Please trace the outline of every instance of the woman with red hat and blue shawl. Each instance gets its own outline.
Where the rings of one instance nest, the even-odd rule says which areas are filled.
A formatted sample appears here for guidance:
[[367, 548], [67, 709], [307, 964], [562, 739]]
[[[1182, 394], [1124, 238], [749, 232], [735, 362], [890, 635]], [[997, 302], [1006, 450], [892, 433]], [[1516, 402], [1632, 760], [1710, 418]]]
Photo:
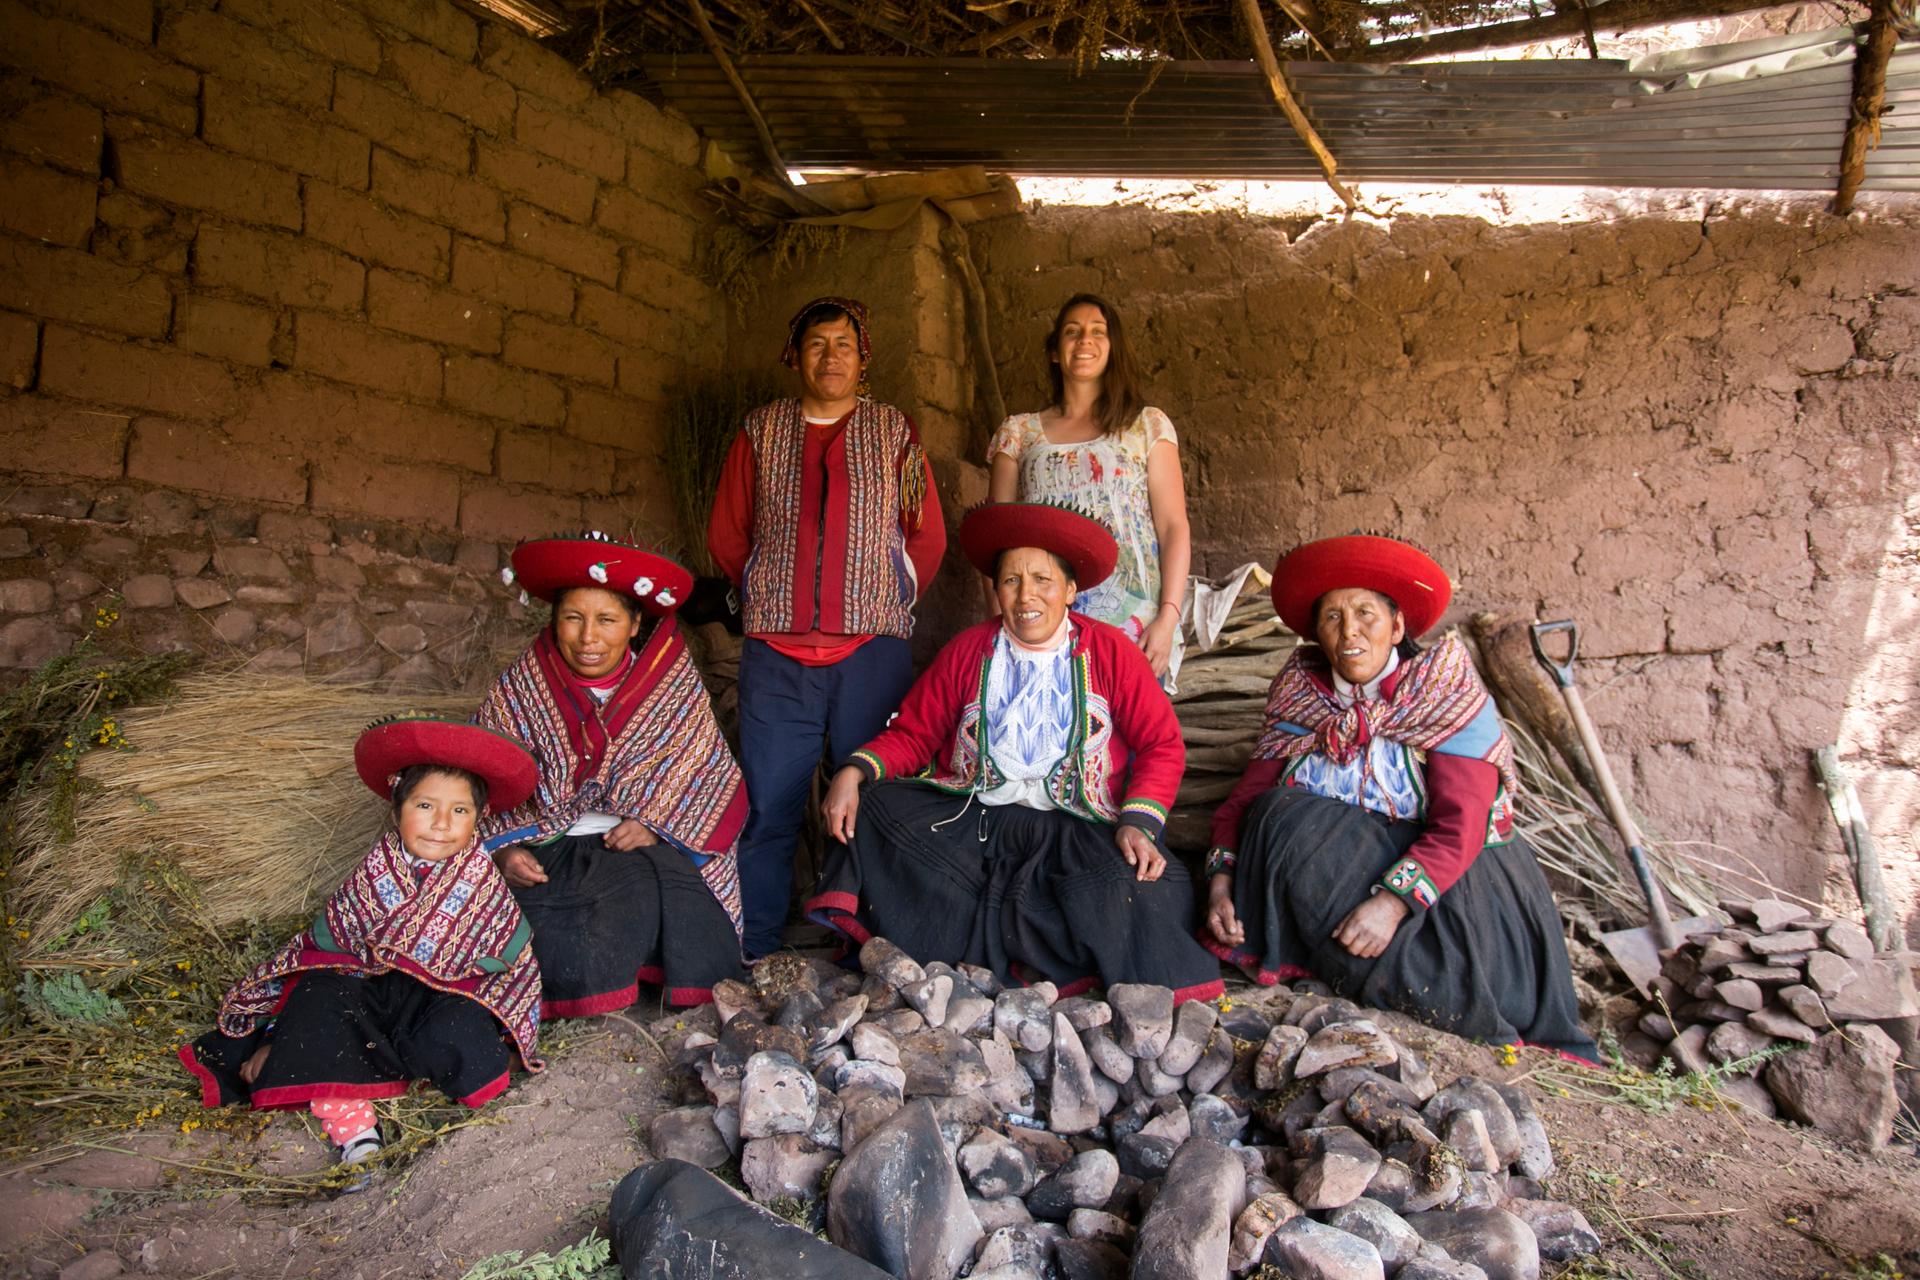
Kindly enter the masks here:
[[1185, 866], [1166, 857], [1160, 835], [1186, 763], [1179, 725], [1145, 655], [1124, 631], [1069, 611], [1076, 593], [1100, 582], [1115, 566], [1116, 541], [1099, 523], [1063, 508], [1034, 503], [999, 503], [969, 513], [959, 533], [968, 558], [994, 583], [1002, 614], [957, 635], [913, 686], [889, 727], [852, 754], [831, 785], [823, 807], [832, 848], [808, 913], [857, 942], [883, 935], [918, 960], [987, 966], [1004, 981], [1050, 980], [1065, 994], [1100, 984], [1145, 983], [1172, 987], [1178, 1000], [1213, 998], [1223, 990], [1218, 964], [1191, 935], [1195, 893]]
[[1317, 642], [1298, 647], [1273, 680], [1262, 733], [1243, 779], [1214, 815], [1206, 945], [1263, 983], [1312, 977], [1357, 1000], [1401, 1011], [1470, 1039], [1535, 1044], [1594, 1061], [1597, 1051], [1580, 1025], [1567, 954], [1550, 888], [1514, 823], [1511, 798], [1517, 785], [1512, 747], [1463, 641], [1452, 631], [1424, 651], [1412, 642], [1441, 620], [1452, 586], [1437, 562], [1409, 544], [1385, 537], [1353, 535], [1310, 542], [1281, 558], [1272, 577], [1276, 613], [1296, 633]]
[[592, 533], [532, 541], [516, 548], [507, 577], [552, 606], [551, 623], [493, 685], [476, 720], [527, 742], [538, 764], [538, 783], [527, 803], [489, 817], [482, 831], [530, 923], [546, 982], [546, 1016], [592, 1016], [635, 1004], [642, 984], [657, 985], [674, 1006], [710, 1002], [714, 983], [741, 974], [739, 882], [734, 851], [748, 811], [740, 774], [674, 620], [693, 580], [680, 564], [640, 547]]

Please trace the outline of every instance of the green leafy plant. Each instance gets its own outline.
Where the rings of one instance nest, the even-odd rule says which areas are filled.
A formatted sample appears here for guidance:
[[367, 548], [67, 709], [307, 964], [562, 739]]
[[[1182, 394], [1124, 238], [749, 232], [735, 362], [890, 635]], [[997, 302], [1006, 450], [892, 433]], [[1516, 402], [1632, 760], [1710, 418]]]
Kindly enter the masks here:
[[555, 1254], [540, 1252], [528, 1255], [521, 1251], [503, 1252], [481, 1260], [463, 1274], [462, 1280], [618, 1280], [619, 1267], [612, 1265], [611, 1242], [591, 1231], [585, 1238]]
[[76, 973], [67, 970], [44, 978], [34, 973], [27, 973], [16, 989], [21, 1004], [30, 1016], [50, 1025], [81, 1024], [96, 1026], [123, 1023], [127, 1018], [127, 1009], [121, 1001], [90, 986]]

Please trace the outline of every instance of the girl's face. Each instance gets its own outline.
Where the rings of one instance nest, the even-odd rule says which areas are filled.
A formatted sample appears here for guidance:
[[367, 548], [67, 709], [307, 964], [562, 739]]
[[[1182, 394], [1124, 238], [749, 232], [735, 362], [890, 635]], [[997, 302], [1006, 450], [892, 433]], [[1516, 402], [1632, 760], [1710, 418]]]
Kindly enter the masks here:
[[1111, 355], [1107, 321], [1100, 307], [1083, 302], [1069, 310], [1061, 322], [1052, 357], [1067, 381], [1094, 381], [1103, 377]]
[[565, 662], [578, 675], [591, 679], [607, 676], [619, 667], [640, 627], [641, 618], [634, 603], [612, 592], [597, 588], [574, 588], [564, 593], [554, 610], [553, 636]]
[[468, 781], [451, 774], [433, 772], [424, 775], [396, 808], [397, 824], [405, 849], [416, 858], [436, 863], [463, 851], [472, 839], [480, 813]]
[[1054, 635], [1076, 594], [1076, 584], [1071, 574], [1063, 572], [1050, 553], [1040, 548], [1016, 548], [1005, 551], [1000, 558], [995, 586], [1005, 623], [1016, 637], [1027, 644], [1042, 644]]

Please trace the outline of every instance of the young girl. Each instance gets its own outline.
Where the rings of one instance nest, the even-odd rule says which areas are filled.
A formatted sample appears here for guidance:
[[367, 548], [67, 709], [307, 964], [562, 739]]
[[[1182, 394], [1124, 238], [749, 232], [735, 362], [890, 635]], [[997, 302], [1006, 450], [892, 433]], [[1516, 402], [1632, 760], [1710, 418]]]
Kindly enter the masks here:
[[354, 748], [357, 771], [371, 789], [392, 804], [394, 824], [339, 887], [313, 922], [224, 997], [215, 1029], [179, 1051], [182, 1062], [200, 1080], [206, 1108], [247, 1100], [256, 1110], [309, 1106], [340, 1150], [341, 1164], [357, 1165], [377, 1153], [381, 1142], [371, 1100], [402, 1095], [421, 1077], [461, 1104], [477, 1108], [505, 1089], [514, 1052], [534, 1072], [542, 982], [525, 920], [475, 833], [489, 805], [511, 808], [523, 803], [535, 787], [535, 762], [519, 742], [475, 725], [422, 718], [398, 718], [371, 725]]
[[1120, 318], [1111, 305], [1093, 294], [1078, 294], [1062, 305], [1045, 343], [1054, 402], [1041, 412], [1014, 415], [1001, 425], [989, 445], [990, 501], [1050, 502], [1079, 512], [1103, 524], [1120, 545], [1120, 561], [1111, 578], [1076, 598], [1074, 611], [1121, 628], [1140, 646], [1163, 685], [1172, 692], [1182, 653], [1180, 623], [1191, 558], [1190, 534], [1174, 427], [1161, 410], [1145, 405], [1135, 380]]

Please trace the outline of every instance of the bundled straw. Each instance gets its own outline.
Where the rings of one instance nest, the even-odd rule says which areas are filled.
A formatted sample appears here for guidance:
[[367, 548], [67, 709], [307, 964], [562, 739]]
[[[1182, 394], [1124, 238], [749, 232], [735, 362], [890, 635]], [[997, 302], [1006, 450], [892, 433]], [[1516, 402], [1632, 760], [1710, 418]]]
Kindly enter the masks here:
[[163, 705], [127, 710], [119, 720], [131, 750], [91, 752], [80, 763], [84, 787], [74, 806], [74, 838], [57, 838], [52, 798], [44, 788], [29, 792], [20, 808], [13, 906], [37, 939], [56, 937], [117, 882], [128, 856], [156, 851], [167, 855], [201, 888], [207, 922], [219, 926], [306, 911], [336, 884], [389, 820], [388, 810], [361, 785], [352, 763], [353, 742], [371, 720], [400, 710], [464, 717], [473, 709], [473, 695], [413, 695], [403, 708], [390, 693], [367, 686], [322, 684], [296, 679], [225, 672], [181, 679], [176, 696]]

